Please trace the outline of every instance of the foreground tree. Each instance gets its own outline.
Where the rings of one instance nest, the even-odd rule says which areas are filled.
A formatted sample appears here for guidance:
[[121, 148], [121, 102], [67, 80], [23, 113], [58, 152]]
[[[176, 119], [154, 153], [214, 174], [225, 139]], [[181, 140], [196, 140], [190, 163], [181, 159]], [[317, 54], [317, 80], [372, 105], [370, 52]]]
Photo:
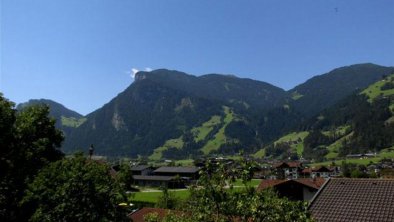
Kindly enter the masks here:
[[[312, 221], [311, 217], [307, 210], [307, 204], [303, 202], [295, 202], [284, 198], [280, 198], [271, 190], [261, 192], [252, 187], [250, 181], [252, 177], [252, 171], [254, 163], [243, 158], [234, 166], [229, 167], [224, 165], [219, 165], [208, 163], [205, 168], [201, 173], [198, 185], [191, 188], [191, 193], [190, 197], [179, 211], [169, 211], [168, 215], [162, 220], [152, 215], [147, 216], [147, 221], [164, 221], [168, 222], [177, 221], [181, 221], [185, 222], [196, 221], [219, 222], [223, 221], [263, 221], [272, 222], [295, 221]], [[243, 187], [234, 187], [234, 184], [237, 179], [243, 181]]]
[[22, 199], [27, 183], [32, 180], [37, 173], [41, 168], [49, 163], [63, 158], [63, 153], [58, 149], [63, 141], [63, 137], [61, 132], [55, 128], [55, 120], [48, 117], [49, 112], [49, 108], [43, 105], [28, 107], [18, 112], [14, 109], [14, 104], [6, 99], [0, 93], [0, 165], [1, 169], [0, 178], [0, 221], [25, 221], [26, 211], [19, 206], [19, 201]]
[[126, 214], [122, 209], [118, 207], [118, 203], [123, 202], [125, 197], [117, 184], [110, 174], [108, 165], [87, 159], [80, 153], [71, 158], [67, 158], [50, 164], [38, 173], [33, 182], [28, 185], [27, 193], [21, 204], [28, 206], [34, 211], [29, 221], [122, 221], [127, 220]]

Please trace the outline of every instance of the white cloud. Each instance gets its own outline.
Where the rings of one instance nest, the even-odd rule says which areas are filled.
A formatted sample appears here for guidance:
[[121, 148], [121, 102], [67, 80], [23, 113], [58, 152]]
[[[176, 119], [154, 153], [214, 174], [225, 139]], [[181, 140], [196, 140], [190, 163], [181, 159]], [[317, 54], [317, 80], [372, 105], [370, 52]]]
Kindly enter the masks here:
[[154, 69], [151, 69], [153, 68], [147, 67], [146, 66], [145, 71], [150, 72]]
[[139, 70], [135, 68], [132, 68], [130, 72], [130, 76], [133, 78], [134, 78], [136, 73], [140, 71]]

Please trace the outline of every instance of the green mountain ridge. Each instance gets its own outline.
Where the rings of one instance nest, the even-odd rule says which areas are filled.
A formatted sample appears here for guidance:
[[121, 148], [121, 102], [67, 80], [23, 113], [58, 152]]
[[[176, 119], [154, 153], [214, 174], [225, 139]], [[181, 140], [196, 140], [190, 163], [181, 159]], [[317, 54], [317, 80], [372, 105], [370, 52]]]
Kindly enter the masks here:
[[[361, 91], [356, 92], [330, 107], [324, 110], [317, 115], [302, 124], [299, 128], [308, 130], [301, 132], [293, 132], [283, 136], [269, 146], [255, 154], [256, 156], [267, 155], [272, 155], [281, 158], [287, 157], [289, 152], [303, 153], [299, 157], [303, 156], [316, 161], [330, 161], [338, 159], [343, 159], [347, 154], [362, 153], [374, 153], [385, 152], [394, 146], [394, 108], [394, 74], [385, 76], [381, 79], [371, 84]], [[308, 135], [300, 138], [301, 133]], [[302, 152], [298, 149], [294, 147], [302, 148]]]
[[[360, 91], [379, 80], [383, 76], [394, 72], [394, 67], [385, 67], [372, 64], [360, 64], [340, 68], [313, 78], [287, 92], [268, 83], [226, 75], [210, 74], [199, 77], [172, 70], [161, 69], [150, 72], [137, 72], [134, 83], [101, 108], [83, 117], [60, 117], [60, 121], [69, 128], [63, 150], [69, 154], [77, 150], [87, 150], [90, 144], [94, 144], [96, 154], [112, 156], [149, 156], [153, 159], [168, 158], [181, 159], [210, 154], [222, 154], [231, 155], [241, 150], [251, 154], [259, 151], [259, 157], [267, 153], [260, 149], [276, 141], [283, 142], [279, 138], [292, 132], [310, 132], [311, 128], [321, 126], [322, 138], [328, 131], [325, 122], [335, 115], [336, 111], [329, 112], [325, 110], [341, 109], [340, 103], [356, 91]], [[302, 133], [301, 141], [290, 141], [291, 150], [300, 155], [304, 149], [304, 139], [310, 139], [311, 133]], [[330, 126], [331, 130], [350, 123], [341, 122]], [[326, 148], [317, 147], [316, 153], [322, 154]], [[343, 114], [341, 119], [353, 118], [353, 114], [347, 115]], [[330, 151], [339, 151], [338, 147], [330, 147]], [[345, 111], [355, 112], [345, 106]]]
[[50, 109], [50, 111], [49, 115], [57, 120], [55, 126], [63, 131], [66, 136], [70, 134], [72, 130], [82, 124], [82, 123], [87, 120], [80, 114], [74, 111], [67, 108], [61, 104], [49, 99], [32, 99], [27, 102], [18, 104], [16, 108], [20, 110], [27, 106], [43, 104], [48, 105]]

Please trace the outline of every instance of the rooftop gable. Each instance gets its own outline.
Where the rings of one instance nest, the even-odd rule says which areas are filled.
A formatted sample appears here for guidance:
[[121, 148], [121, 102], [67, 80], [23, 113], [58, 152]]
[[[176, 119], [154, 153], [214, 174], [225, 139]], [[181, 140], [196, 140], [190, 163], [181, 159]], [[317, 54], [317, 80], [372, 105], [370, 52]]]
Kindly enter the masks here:
[[313, 178], [315, 179], [309, 178], [300, 178], [298, 179], [293, 179], [287, 180], [289, 179], [269, 180], [262, 180], [258, 187], [258, 190], [263, 190], [268, 188], [273, 187], [284, 184], [289, 183], [297, 183], [309, 188], [315, 189], [317, 190], [321, 188], [325, 182], [325, 179], [323, 178]]

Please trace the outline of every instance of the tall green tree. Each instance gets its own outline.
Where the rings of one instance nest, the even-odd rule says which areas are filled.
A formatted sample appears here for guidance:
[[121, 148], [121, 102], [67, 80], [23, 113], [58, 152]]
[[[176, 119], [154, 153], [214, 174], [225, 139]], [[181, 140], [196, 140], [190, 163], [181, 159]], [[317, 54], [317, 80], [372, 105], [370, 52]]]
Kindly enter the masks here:
[[82, 221], [86, 222], [91, 221], [123, 221], [127, 220], [126, 214], [122, 209], [118, 207], [118, 203], [123, 202], [125, 196], [119, 186], [111, 176], [109, 172], [109, 165], [88, 159], [80, 153], [73, 157], [64, 159], [50, 164], [41, 170], [32, 182], [28, 186], [22, 205], [30, 207], [33, 211], [29, 221]]
[[[216, 222], [221, 221], [279, 221], [312, 221], [310, 215], [307, 211], [307, 205], [303, 202], [296, 202], [283, 198], [279, 198], [274, 192], [270, 191], [260, 192], [250, 185], [254, 163], [246, 159], [242, 159], [234, 166], [230, 167], [220, 164], [219, 165], [208, 163], [204, 171], [201, 172], [201, 176], [197, 186], [192, 187], [190, 198], [183, 209], [185, 220], [178, 219], [178, 221], [212, 221]], [[244, 185], [244, 189], [235, 188], [234, 184], [236, 180], [241, 180]]]
[[19, 207], [19, 202], [23, 196], [27, 183], [32, 180], [40, 169], [49, 163], [61, 159], [63, 155], [59, 148], [63, 140], [63, 136], [61, 132], [55, 128], [55, 120], [48, 117], [49, 111], [48, 106], [40, 105], [28, 107], [19, 112], [16, 111], [13, 103], [6, 99], [0, 93], [0, 164], [1, 168], [0, 179], [0, 221], [20, 221], [25, 219], [25, 210]]

